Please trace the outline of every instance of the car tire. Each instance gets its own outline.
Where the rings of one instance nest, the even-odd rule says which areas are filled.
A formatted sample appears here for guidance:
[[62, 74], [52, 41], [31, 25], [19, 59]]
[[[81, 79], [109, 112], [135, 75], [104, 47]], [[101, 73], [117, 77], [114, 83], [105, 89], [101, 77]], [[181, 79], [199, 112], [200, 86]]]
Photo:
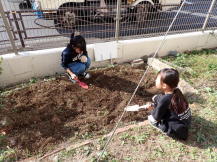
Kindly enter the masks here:
[[74, 4], [65, 4], [59, 7], [57, 11], [56, 18], [54, 20], [55, 27], [61, 29], [75, 29], [78, 25], [82, 24], [82, 20], [84, 16], [82, 9], [81, 10], [77, 10], [75, 9], [81, 6], [81, 4], [77, 4], [73, 3]]
[[136, 22], [138, 23], [143, 22], [149, 18], [151, 7], [152, 9], [152, 5], [149, 3], [141, 3], [137, 5], [136, 8]]

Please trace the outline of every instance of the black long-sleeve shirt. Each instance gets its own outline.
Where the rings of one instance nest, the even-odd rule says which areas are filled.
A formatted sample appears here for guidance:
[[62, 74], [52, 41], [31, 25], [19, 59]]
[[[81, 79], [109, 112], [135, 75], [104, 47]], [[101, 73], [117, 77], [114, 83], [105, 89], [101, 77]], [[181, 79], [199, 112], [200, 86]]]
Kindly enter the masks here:
[[154, 99], [153, 98], [155, 107], [151, 114], [155, 120], [161, 124], [162, 125], [164, 125], [165, 130], [163, 131], [167, 132], [168, 135], [174, 135], [179, 138], [184, 139], [186, 139], [187, 138], [188, 130], [191, 120], [191, 112], [189, 107], [184, 113], [178, 114], [174, 112], [170, 109], [171, 101], [173, 94], [166, 94], [164, 95], [157, 95]]

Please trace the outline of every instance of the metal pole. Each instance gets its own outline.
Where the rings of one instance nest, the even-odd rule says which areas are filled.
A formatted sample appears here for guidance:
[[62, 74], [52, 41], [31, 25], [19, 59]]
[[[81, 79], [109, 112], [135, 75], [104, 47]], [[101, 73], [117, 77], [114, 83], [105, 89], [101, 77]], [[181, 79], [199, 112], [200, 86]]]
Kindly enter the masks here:
[[18, 35], [22, 46], [24, 49], [25, 47], [24, 39], [23, 39], [20, 27], [18, 21], [16, 14], [16, 12], [12, 12], [13, 17], [17, 30]]
[[121, 12], [121, 0], [117, 0], [117, 6], [116, 21], [115, 36], [115, 40], [118, 41], [119, 40], [120, 30], [120, 26]]
[[[165, 44], [167, 36], [169, 32], [173, 26], [173, 25], [182, 9], [185, 4], [186, 0], [183, 0], [183, 2], [180, 7], [175, 16], [164, 36], [163, 40], [161, 41], [159, 46], [155, 52], [155, 53], [152, 58], [155, 58], [156, 57], [158, 53]], [[117, 129], [123, 117], [126, 112], [126, 110], [124, 110], [111, 133], [110, 137], [108, 137], [108, 139], [104, 146], [103, 150], [102, 151], [99, 155], [97, 159], [97, 162], [99, 162], [101, 158], [101, 157], [104, 153], [105, 152], [107, 147], [113, 138], [113, 136], [114, 136]], [[137, 86], [132, 95], [126, 106], [127, 107], [129, 106], [136, 93], [139, 88], [141, 83], [144, 79], [147, 74], [148, 71], [150, 67], [148, 64], [148, 66], [144, 72], [142, 77], [137, 85]]]
[[216, 2], [216, 0], [212, 0], [212, 3], [211, 4], [208, 12], [205, 20], [202, 28], [202, 31], [204, 31], [207, 25], [209, 19], [211, 15], [213, 9]]
[[0, 1], [0, 13], [3, 20], [4, 26], [5, 24], [5, 28], [7, 32], [11, 45], [13, 50], [15, 54], [18, 54], [18, 51], [15, 44], [12, 33], [11, 32], [9, 23], [6, 16], [5, 15], [3, 7], [1, 0]]

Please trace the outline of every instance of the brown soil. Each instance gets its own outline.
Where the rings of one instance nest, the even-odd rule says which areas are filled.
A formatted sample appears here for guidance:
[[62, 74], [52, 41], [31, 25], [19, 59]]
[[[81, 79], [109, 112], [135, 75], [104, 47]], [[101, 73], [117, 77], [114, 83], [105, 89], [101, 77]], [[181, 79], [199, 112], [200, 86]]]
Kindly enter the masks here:
[[[24, 150], [28, 152], [32, 155], [43, 153], [56, 144], [58, 144], [72, 137], [80, 138], [84, 137], [83, 135], [88, 133], [92, 135], [100, 135], [111, 130], [121, 114], [144, 71], [145, 65], [141, 68], [133, 68], [128, 65], [122, 65], [111, 68], [96, 70], [91, 72], [93, 78], [84, 81], [90, 85], [88, 90], [83, 89], [76, 85], [71, 83], [65, 76], [60, 76], [53, 80], [45, 82], [44, 80], [19, 90], [14, 91], [4, 98], [4, 108], [0, 109], [0, 118], [2, 119], [6, 117], [6, 125], [0, 127], [0, 131], [4, 131], [7, 136], [7, 145], [17, 150]], [[132, 104], [143, 104], [148, 101], [150, 101], [151, 94], [145, 90], [154, 86], [154, 74], [149, 72], [148, 76], [142, 84], [132, 102]], [[123, 119], [123, 123], [145, 120], [147, 116], [147, 112], [145, 111], [131, 112], [126, 113]], [[24, 158], [27, 156], [22, 153], [19, 158]]]

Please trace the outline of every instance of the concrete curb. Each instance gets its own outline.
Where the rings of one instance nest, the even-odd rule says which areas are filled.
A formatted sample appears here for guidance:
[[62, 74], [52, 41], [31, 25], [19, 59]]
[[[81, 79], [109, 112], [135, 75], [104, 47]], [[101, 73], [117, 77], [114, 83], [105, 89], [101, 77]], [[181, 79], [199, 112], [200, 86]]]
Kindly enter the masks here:
[[[198, 93], [199, 92], [190, 85], [190, 84], [185, 81], [186, 80], [181, 79], [178, 86], [183, 93], [185, 95], [189, 97]], [[148, 61], [148, 65], [149, 65], [155, 69], [155, 70], [159, 71], [164, 68], [172, 68], [171, 66], [167, 64], [162, 62], [158, 59], [154, 58], [149, 58]], [[180, 72], [182, 72], [178, 69], [180, 68], [176, 69]]]
[[[1, 64], [2, 72], [0, 76], [0, 87], [3, 87], [26, 81], [33, 77], [41, 77], [54, 75], [57, 73], [62, 73], [64, 69], [60, 66], [61, 54], [62, 50], [63, 52], [64, 46], [63, 48], [43, 49], [45, 50], [32, 51], [20, 52], [19, 55], [12, 54], [2, 55], [3, 60]], [[106, 42], [102, 44], [105, 48], [104, 50], [102, 47], [102, 53], [98, 52], [98, 54], [94, 50], [97, 44], [89, 44], [87, 47], [89, 56], [92, 60], [92, 67], [96, 67], [103, 66], [113, 63], [117, 63], [128, 62], [140, 58], [152, 56], [155, 52], [157, 48], [164, 38], [164, 36], [157, 36], [159, 37], [144, 38], [129, 40], [123, 40], [110, 42]], [[168, 35], [164, 46], [158, 53], [158, 57], [164, 56], [173, 53], [181, 52], [186, 51], [197, 50], [207, 48], [217, 48], [217, 41], [216, 37], [217, 33], [217, 30], [214, 31], [210, 30], [202, 32], [201, 31], [189, 33], [177, 34], [172, 35]], [[111, 59], [113, 60], [96, 61], [96, 56], [107, 53], [108, 47], [110, 52], [117, 51], [117, 58]]]

